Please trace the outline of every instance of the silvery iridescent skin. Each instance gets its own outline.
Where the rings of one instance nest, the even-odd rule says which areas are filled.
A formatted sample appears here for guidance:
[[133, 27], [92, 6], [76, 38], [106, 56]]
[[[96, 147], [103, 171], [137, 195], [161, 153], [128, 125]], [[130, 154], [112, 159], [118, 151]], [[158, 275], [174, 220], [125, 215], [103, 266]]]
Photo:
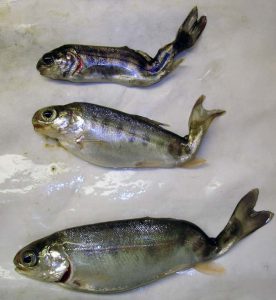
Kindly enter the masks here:
[[161, 123], [140, 116], [127, 114], [110, 108], [88, 103], [73, 103], [62, 106], [52, 106], [41, 109], [34, 114], [32, 122], [35, 130], [40, 133], [50, 138], [57, 139], [60, 145], [67, 150], [82, 159], [99, 166], [114, 168], [149, 168], [160, 167], [164, 168], [181, 167], [186, 163], [193, 159], [210, 124], [214, 118], [224, 113], [224, 111], [218, 110], [205, 110], [202, 105], [204, 98], [202, 95], [193, 107], [189, 122], [189, 135], [184, 137], [179, 136], [161, 127]]
[[146, 218], [116, 221], [83, 226], [63, 230], [41, 239], [26, 246], [15, 255], [14, 262], [17, 271], [32, 278], [50, 282], [56, 282], [66, 287], [82, 291], [98, 293], [110, 293], [121, 292], [136, 288], [181, 270], [193, 267], [199, 263], [214, 259], [226, 252], [239, 241], [248, 235], [269, 222], [273, 218], [273, 213], [266, 211], [257, 212], [253, 210], [258, 197], [258, 190], [256, 189], [246, 194], [239, 203], [224, 230], [215, 238], [210, 238], [196, 225], [183, 220]]
[[205, 16], [198, 19], [198, 12], [196, 6], [191, 12], [180, 28], [175, 40], [162, 48], [158, 52], [154, 58], [143, 52], [133, 50], [127, 47], [110, 47], [94, 46], [76, 45], [74, 44], [62, 46], [47, 53], [38, 61], [37, 68], [41, 75], [54, 79], [65, 80], [76, 82], [113, 82], [129, 86], [148, 86], [160, 81], [164, 77], [177, 67], [183, 60], [175, 61], [176, 55], [185, 50], [193, 46], [205, 28], [207, 20]]

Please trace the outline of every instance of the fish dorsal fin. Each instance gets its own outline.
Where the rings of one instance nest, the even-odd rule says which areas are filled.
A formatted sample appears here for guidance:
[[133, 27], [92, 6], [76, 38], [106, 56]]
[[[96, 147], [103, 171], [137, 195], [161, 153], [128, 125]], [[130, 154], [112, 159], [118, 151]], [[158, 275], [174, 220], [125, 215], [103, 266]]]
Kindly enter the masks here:
[[133, 115], [135, 118], [140, 120], [151, 124], [157, 126], [170, 126], [170, 125], [156, 121], [142, 116], [137, 115]]
[[223, 266], [217, 263], [213, 262], [202, 262], [204, 263], [200, 263], [194, 266], [194, 269], [201, 273], [203, 273], [209, 275], [217, 275], [215, 276], [223, 275], [225, 272], [225, 270]]
[[151, 62], [153, 59], [151, 56], [144, 52], [140, 50], [136, 50], [137, 53], [144, 57], [147, 61], [147, 62]]

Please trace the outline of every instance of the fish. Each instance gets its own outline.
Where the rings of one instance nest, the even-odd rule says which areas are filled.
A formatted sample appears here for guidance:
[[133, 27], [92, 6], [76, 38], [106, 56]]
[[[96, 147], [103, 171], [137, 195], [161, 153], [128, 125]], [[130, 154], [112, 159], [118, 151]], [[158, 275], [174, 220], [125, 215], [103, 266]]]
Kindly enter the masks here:
[[49, 138], [56, 139], [61, 146], [74, 155], [90, 163], [100, 166], [110, 168], [161, 168], [184, 167], [203, 163], [203, 161], [194, 157], [208, 128], [214, 118], [223, 114], [226, 111], [220, 110], [206, 110], [202, 104], [206, 96], [202, 95], [196, 102], [192, 110], [189, 121], [189, 134], [183, 137], [180, 136], [163, 128], [166, 124], [137, 115], [128, 114], [114, 109], [90, 103], [78, 102], [62, 105], [52, 106], [40, 109], [33, 116], [32, 123], [35, 131]]
[[65, 287], [80, 291], [99, 293], [114, 293], [126, 291], [140, 287], [177, 272], [191, 268], [195, 268], [219, 257], [227, 252], [242, 239], [268, 223], [273, 219], [273, 213], [269, 211], [255, 211], [254, 207], [257, 201], [259, 193], [258, 189], [253, 189], [240, 200], [226, 226], [216, 238], [209, 237], [196, 225], [187, 221], [169, 218], [152, 218], [148, 217], [136, 219], [114, 221], [81, 226], [62, 230], [31, 243], [19, 251], [14, 258], [14, 264], [18, 272], [34, 279], [55, 283]]
[[143, 51], [130, 49], [126, 46], [122, 47], [88, 46], [89, 45], [69, 44], [64, 45], [44, 54], [39, 60], [36, 67], [40, 74], [52, 79], [65, 80], [73, 82], [111, 82], [121, 84], [127, 86], [149, 86], [158, 82], [176, 68], [184, 59], [179, 59], [175, 60], [175, 57], [182, 52], [192, 47], [196, 42], [206, 26], [207, 20], [206, 16], [198, 17], [198, 8], [194, 7], [184, 22], [180, 27], [174, 41], [161, 48], [153, 58]]

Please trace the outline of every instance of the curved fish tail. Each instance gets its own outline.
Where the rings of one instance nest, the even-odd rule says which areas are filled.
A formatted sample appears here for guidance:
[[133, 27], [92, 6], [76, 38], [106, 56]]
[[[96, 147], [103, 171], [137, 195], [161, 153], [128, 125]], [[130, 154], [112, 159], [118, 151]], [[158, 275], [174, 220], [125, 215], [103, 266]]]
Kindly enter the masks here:
[[217, 255], [222, 255], [238, 242], [247, 236], [271, 221], [274, 215], [271, 211], [255, 211], [254, 208], [258, 199], [259, 191], [258, 189], [253, 189], [244, 196], [240, 201], [236, 207], [229, 221], [226, 226], [221, 233], [217, 236], [216, 240], [217, 246]]
[[151, 61], [149, 65], [149, 72], [153, 74], [158, 74], [159, 80], [174, 70], [183, 60], [182, 59], [175, 61], [175, 56], [181, 52], [193, 46], [201, 34], [205, 27], [207, 22], [207, 17], [203, 16], [198, 20], [198, 12], [196, 6], [190, 13], [184, 22], [180, 27], [176, 36], [175, 40], [159, 49], [157, 54]]
[[193, 46], [196, 42], [200, 36], [204, 29], [207, 23], [207, 19], [206, 16], [201, 16], [198, 20], [198, 11], [197, 7], [194, 7], [191, 11], [188, 16], [180, 27], [173, 43], [173, 47], [176, 53], [175, 55], [176, 55], [185, 50]]
[[224, 114], [226, 112], [223, 110], [206, 110], [203, 106], [203, 102], [206, 96], [202, 95], [196, 102], [192, 110], [189, 120], [189, 130], [188, 141], [187, 141], [190, 145], [191, 149], [194, 155], [197, 150], [198, 149], [203, 137], [207, 131], [210, 125], [215, 118]]

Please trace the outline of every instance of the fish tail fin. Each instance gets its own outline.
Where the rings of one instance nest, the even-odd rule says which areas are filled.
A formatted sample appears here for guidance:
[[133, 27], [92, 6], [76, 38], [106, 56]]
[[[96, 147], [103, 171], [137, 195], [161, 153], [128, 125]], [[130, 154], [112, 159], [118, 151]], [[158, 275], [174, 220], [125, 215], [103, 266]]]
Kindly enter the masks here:
[[194, 7], [189, 14], [179, 29], [175, 39], [173, 43], [173, 47], [176, 53], [176, 55], [185, 50], [193, 46], [196, 42], [203, 31], [207, 23], [207, 19], [206, 16], [201, 16], [198, 20], [198, 11], [197, 7]]
[[249, 192], [240, 200], [233, 213], [229, 221], [226, 226], [221, 233], [217, 236], [216, 240], [218, 255], [222, 255], [223, 254], [239, 241], [255, 231], [271, 221], [274, 215], [271, 211], [255, 211], [254, 208], [258, 199], [259, 191], [258, 189], [254, 189]]
[[200, 144], [203, 137], [207, 131], [210, 125], [215, 118], [224, 114], [226, 112], [223, 110], [206, 110], [203, 106], [203, 102], [205, 98], [205, 96], [203, 95], [199, 97], [199, 98], [196, 102], [192, 110], [189, 120], [189, 130], [188, 141], [187, 141], [190, 145], [194, 154], [197, 150]]
[[205, 27], [207, 22], [207, 17], [203, 16], [198, 19], [198, 12], [197, 7], [194, 7], [184, 22], [180, 27], [174, 41], [166, 45], [159, 49], [156, 55], [149, 64], [149, 72], [155, 75], [158, 74], [158, 81], [165, 76], [174, 70], [183, 60], [174, 61], [176, 55], [185, 50], [193, 46], [201, 34]]

